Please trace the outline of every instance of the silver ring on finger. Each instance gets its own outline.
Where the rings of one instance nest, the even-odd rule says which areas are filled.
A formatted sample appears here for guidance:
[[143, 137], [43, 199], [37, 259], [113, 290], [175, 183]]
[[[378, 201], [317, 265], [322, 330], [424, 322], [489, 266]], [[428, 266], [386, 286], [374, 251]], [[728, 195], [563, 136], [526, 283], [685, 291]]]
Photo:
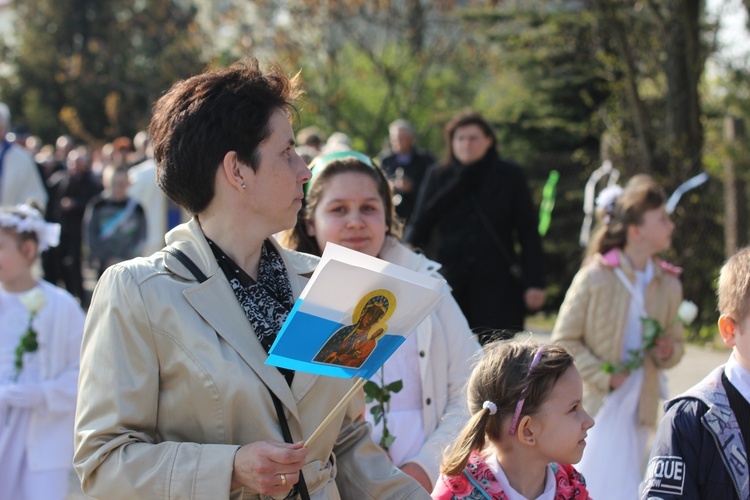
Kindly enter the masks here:
[[285, 474], [280, 474], [281, 481], [281, 485], [284, 486], [286, 486], [287, 482], [287, 479]]

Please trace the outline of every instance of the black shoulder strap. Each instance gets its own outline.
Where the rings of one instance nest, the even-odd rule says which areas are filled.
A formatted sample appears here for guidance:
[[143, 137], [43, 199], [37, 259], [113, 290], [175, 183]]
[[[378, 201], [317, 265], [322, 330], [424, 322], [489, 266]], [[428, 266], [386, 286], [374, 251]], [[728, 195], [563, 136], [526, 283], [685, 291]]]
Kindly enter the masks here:
[[470, 195], [469, 200], [483, 227], [490, 237], [499, 252], [502, 259], [508, 267], [509, 272], [511, 276], [523, 285], [523, 274], [521, 266], [514, 261], [513, 257], [509, 254], [500, 237], [492, 225], [488, 217], [480, 205], [476, 197]]
[[0, 175], [2, 175], [3, 170], [4, 158], [6, 153], [9, 149], [11, 145], [11, 144], [7, 139], [3, 139], [2, 143], [2, 147], [0, 147]]
[[166, 246], [162, 251], [171, 255], [178, 259], [193, 275], [200, 283], [204, 282], [208, 279], [205, 275], [191, 259], [179, 249], [170, 246]]
[[[293, 441], [287, 420], [281, 402], [275, 394], [269, 389], [277, 414], [285, 441], [288, 443], [293, 443]], [[302, 471], [300, 469], [299, 474], [299, 481], [292, 489], [286, 498], [295, 498], [297, 492], [302, 500], [310, 500], [309, 494]]]
[[[194, 276], [200, 283], [204, 282], [208, 279], [205, 275], [191, 259], [179, 249], [167, 245], [162, 251], [171, 255], [178, 259]], [[284, 439], [288, 443], [293, 443], [293, 441], [288, 423], [281, 402], [274, 392], [269, 389], [281, 428]], [[310, 498], [303, 475], [300, 469], [299, 476], [299, 481], [292, 489], [286, 498], [293, 499], [298, 493], [302, 500], [310, 500]]]

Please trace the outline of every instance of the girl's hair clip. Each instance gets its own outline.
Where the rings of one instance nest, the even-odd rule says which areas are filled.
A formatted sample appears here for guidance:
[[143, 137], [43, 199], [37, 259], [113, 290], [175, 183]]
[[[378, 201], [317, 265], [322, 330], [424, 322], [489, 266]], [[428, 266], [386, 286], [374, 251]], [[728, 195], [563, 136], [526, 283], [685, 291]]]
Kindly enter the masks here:
[[597, 209], [604, 210], [605, 213], [604, 222], [608, 224], [611, 218], [606, 216], [611, 214], [614, 208], [614, 206], [617, 200], [623, 193], [623, 188], [618, 185], [612, 185], [603, 189], [597, 197], [595, 202]]
[[[517, 427], [529, 388], [528, 381], [527, 384], [521, 392], [522, 398], [518, 401], [509, 429], [509, 434], [512, 435], [516, 433]], [[541, 345], [535, 354], [529, 366], [526, 376], [527, 379], [539, 362], [547, 349], [547, 345]]]
[[339, 151], [327, 154], [315, 158], [309, 166], [311, 173], [311, 178], [303, 187], [305, 194], [318, 176], [330, 163], [338, 160], [351, 159], [349, 158], [355, 159], [372, 168], [375, 169], [376, 167], [371, 158], [364, 154], [356, 151]]
[[489, 415], [493, 415], [497, 413], [497, 407], [495, 403], [490, 401], [485, 401], [482, 406], [483, 409], [489, 409]]

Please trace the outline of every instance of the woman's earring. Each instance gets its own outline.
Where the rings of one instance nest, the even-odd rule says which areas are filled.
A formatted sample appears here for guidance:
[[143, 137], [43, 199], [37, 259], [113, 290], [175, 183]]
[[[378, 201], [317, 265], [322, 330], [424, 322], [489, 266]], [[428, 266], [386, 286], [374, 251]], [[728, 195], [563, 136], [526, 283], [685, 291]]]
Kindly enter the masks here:
[[244, 191], [246, 188], [246, 183], [243, 182], [241, 185], [241, 187]]

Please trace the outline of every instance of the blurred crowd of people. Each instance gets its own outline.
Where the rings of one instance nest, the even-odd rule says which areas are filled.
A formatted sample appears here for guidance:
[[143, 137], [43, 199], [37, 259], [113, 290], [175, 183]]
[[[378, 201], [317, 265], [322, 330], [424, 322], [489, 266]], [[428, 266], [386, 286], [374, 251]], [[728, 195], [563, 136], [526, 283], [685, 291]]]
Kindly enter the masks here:
[[146, 131], [139, 131], [132, 139], [124, 136], [97, 147], [79, 143], [70, 135], [62, 135], [52, 144], [44, 144], [42, 140], [22, 129], [11, 130], [11, 114], [7, 105], [0, 103], [0, 137], [4, 137], [0, 205], [12, 206], [33, 200], [40, 207], [48, 222], [60, 223], [61, 229], [60, 244], [45, 251], [41, 259], [41, 272], [47, 281], [64, 287], [85, 306], [90, 298], [90, 287], [84, 287], [84, 275], [88, 269], [91, 277], [96, 278], [110, 265], [141, 255], [147, 255], [163, 248], [165, 232], [185, 218], [181, 210], [169, 202], [156, 183], [156, 173], [150, 141]]

